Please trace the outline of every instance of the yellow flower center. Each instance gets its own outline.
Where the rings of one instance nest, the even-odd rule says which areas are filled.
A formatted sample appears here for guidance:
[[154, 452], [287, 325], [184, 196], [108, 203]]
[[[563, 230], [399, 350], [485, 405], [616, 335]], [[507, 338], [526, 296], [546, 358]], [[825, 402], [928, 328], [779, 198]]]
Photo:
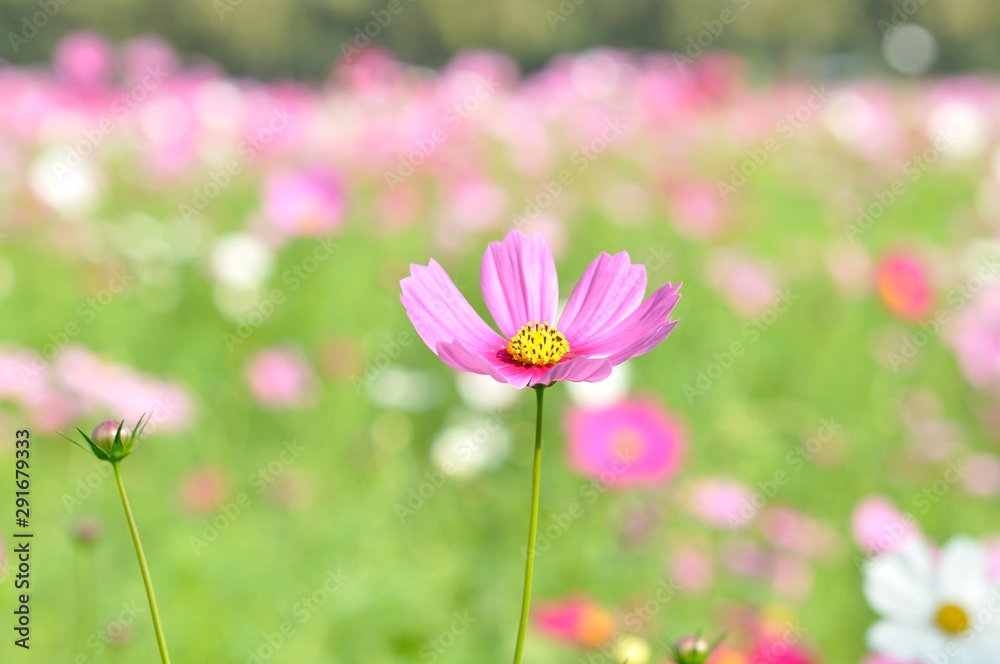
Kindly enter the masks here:
[[611, 448], [613, 453], [618, 460], [629, 463], [636, 461], [640, 456], [645, 447], [644, 442], [640, 435], [635, 431], [626, 429], [613, 435], [611, 442]]
[[563, 335], [547, 322], [540, 323], [536, 320], [534, 324], [526, 324], [508, 341], [507, 348], [508, 353], [512, 359], [526, 366], [549, 366], [555, 364], [570, 351], [569, 344]]
[[952, 604], [945, 604], [940, 607], [936, 616], [936, 624], [945, 632], [956, 635], [961, 634], [967, 630], [969, 626], [969, 620], [965, 611], [959, 606]]

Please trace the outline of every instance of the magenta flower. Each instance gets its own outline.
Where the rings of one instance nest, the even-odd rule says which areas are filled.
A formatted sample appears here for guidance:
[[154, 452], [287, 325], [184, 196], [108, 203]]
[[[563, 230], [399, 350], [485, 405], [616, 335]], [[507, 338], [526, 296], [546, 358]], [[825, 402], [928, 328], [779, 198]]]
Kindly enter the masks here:
[[411, 275], [401, 281], [402, 301], [420, 337], [448, 365], [458, 370], [487, 375], [518, 388], [548, 385], [562, 380], [599, 382], [610, 374], [612, 367], [632, 357], [644, 354], [664, 340], [677, 324], [668, 317], [679, 298], [679, 286], [668, 283], [644, 300], [646, 285], [645, 266], [632, 264], [626, 251], [613, 255], [602, 253], [590, 264], [570, 297], [561, 316], [557, 320], [558, 284], [552, 251], [545, 237], [538, 232], [528, 236], [514, 229], [500, 242], [489, 243], [481, 266], [481, 284], [486, 305], [503, 335], [497, 333], [474, 311], [442, 267], [432, 259], [428, 265], [411, 265]]
[[620, 488], [642, 485], [658, 486], [678, 471], [686, 444], [683, 428], [672, 415], [653, 403], [642, 400], [632, 400], [599, 409], [570, 411], [565, 422], [568, 438], [568, 459], [570, 467], [585, 475], [599, 479], [606, 486]]

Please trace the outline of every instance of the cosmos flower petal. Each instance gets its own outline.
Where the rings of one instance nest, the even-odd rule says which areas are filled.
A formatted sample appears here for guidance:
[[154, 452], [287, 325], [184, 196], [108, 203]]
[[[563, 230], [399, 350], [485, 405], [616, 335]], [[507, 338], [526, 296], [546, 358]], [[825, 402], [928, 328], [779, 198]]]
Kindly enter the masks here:
[[440, 345], [460, 341], [465, 348], [477, 354], [483, 355], [501, 346], [505, 343], [483, 320], [472, 308], [442, 267], [435, 261], [431, 260], [428, 266], [411, 264], [411, 275], [400, 282], [402, 291], [401, 300], [418, 334], [435, 353]]
[[982, 583], [986, 567], [986, 549], [978, 542], [966, 536], [955, 536], [942, 548], [938, 571], [939, 589], [941, 597], [969, 607], [978, 607], [985, 599], [990, 589]]
[[607, 378], [613, 369], [612, 364], [607, 359], [599, 358], [575, 357], [552, 367], [546, 374], [530, 384], [544, 384], [561, 381], [582, 382], [596, 382]]
[[870, 562], [864, 569], [863, 590], [868, 602], [874, 609], [885, 617], [917, 624], [927, 624], [935, 607], [933, 568], [931, 553], [927, 545], [917, 538], [913, 538], [893, 553], [883, 555]]
[[627, 251], [612, 255], [603, 252], [589, 265], [572, 293], [560, 318], [558, 328], [574, 344], [584, 346], [597, 335], [621, 322], [641, 304], [647, 284], [646, 271], [644, 265], [632, 265]]
[[441, 360], [456, 370], [488, 375], [501, 382], [510, 382], [507, 377], [496, 365], [484, 356], [470, 351], [459, 341], [447, 343], [440, 343], [435, 350]]
[[870, 628], [866, 635], [866, 643], [871, 650], [904, 661], [924, 661], [924, 657], [945, 647], [947, 640], [940, 632], [928, 629], [926, 625], [914, 626], [906, 626], [891, 622], [881, 621]]
[[657, 329], [614, 354], [609, 359], [613, 365], [617, 365], [629, 359], [646, 353], [661, 343], [673, 330], [677, 326], [677, 321], [670, 321]]
[[544, 236], [537, 232], [528, 236], [514, 229], [500, 242], [490, 242], [484, 256], [481, 269], [481, 284], [486, 305], [503, 334], [509, 339], [524, 325], [536, 321], [554, 323], [558, 305], [558, 283], [555, 265], [550, 246]]
[[672, 322], [669, 318], [670, 313], [678, 301], [680, 284], [674, 285], [668, 283], [656, 291], [628, 316], [616, 325], [595, 336], [586, 345], [569, 338], [571, 350], [576, 353], [594, 356], [617, 356], [615, 364], [647, 351], [656, 343], [649, 345], [649, 339], [656, 338], [663, 339], [671, 330], [665, 330], [664, 326]]

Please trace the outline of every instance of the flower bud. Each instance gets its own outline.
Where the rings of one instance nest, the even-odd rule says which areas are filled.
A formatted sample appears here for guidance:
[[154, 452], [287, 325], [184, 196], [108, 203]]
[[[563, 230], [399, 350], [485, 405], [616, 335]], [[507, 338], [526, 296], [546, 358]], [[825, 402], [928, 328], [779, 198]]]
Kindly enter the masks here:
[[92, 433], [92, 439], [100, 448], [107, 452], [110, 452], [120, 428], [120, 435], [122, 444], [127, 448], [132, 438], [132, 430], [126, 425], [118, 421], [112, 420], [105, 420], [95, 427]]
[[685, 636], [678, 641], [675, 647], [675, 653], [678, 664], [704, 664], [707, 660], [712, 648], [705, 639], [697, 636]]
[[80, 429], [75, 429], [83, 438], [86, 444], [80, 442], [62, 434], [60, 435], [79, 447], [92, 453], [99, 459], [114, 464], [118, 463], [132, 452], [135, 444], [142, 434], [149, 419], [145, 414], [137, 422], [134, 428], [125, 425], [123, 421], [113, 420], [107, 420], [102, 422], [94, 428], [90, 436]]

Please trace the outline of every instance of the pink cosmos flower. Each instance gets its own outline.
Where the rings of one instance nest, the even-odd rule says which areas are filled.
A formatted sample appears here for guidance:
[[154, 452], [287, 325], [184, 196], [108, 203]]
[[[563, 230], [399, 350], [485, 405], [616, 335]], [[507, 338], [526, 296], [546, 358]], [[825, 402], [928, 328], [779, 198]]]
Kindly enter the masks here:
[[653, 403], [641, 400], [632, 400], [593, 410], [574, 410], [567, 413], [567, 422], [569, 466], [582, 474], [600, 479], [606, 486], [619, 487], [642, 485], [657, 485], [673, 475], [678, 469], [685, 446], [685, 436], [681, 427], [674, 417]]
[[557, 320], [558, 284], [552, 250], [542, 233], [526, 235], [514, 229], [500, 242], [490, 243], [482, 261], [481, 282], [485, 303], [503, 336], [491, 329], [469, 304], [441, 266], [433, 259], [427, 266], [412, 264], [410, 276], [401, 280], [401, 299], [415, 328], [428, 347], [453, 369], [487, 375], [518, 388], [564, 381], [601, 381], [610, 374], [612, 367], [632, 357], [644, 354], [664, 340], [677, 324], [668, 317], [679, 298], [679, 285], [666, 284], [644, 301], [646, 282], [645, 266], [632, 264], [626, 251], [612, 256], [602, 252], [590, 265], [571, 295], [561, 316]]

